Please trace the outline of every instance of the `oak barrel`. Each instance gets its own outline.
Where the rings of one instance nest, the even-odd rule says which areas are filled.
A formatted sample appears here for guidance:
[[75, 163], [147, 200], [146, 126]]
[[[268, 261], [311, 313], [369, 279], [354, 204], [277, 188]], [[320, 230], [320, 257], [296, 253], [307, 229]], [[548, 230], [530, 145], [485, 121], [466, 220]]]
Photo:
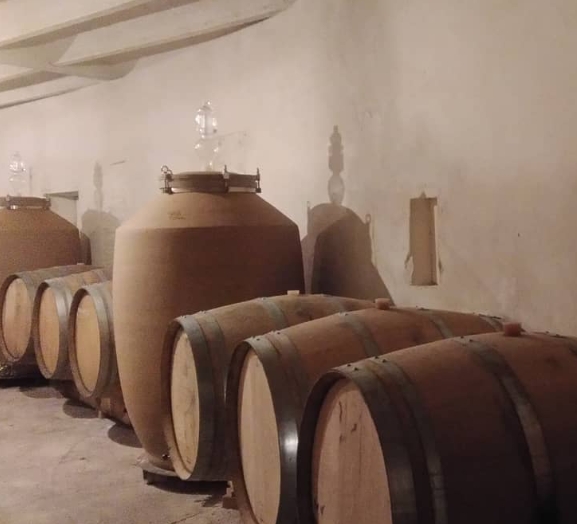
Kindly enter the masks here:
[[75, 384], [84, 398], [98, 398], [119, 384], [114, 341], [114, 332], [112, 308], [112, 281], [108, 281], [84, 286], [75, 292], [70, 308], [68, 335], [68, 343], [70, 367]]
[[296, 521], [296, 460], [298, 445], [298, 430], [306, 399], [313, 384], [321, 375], [334, 366], [453, 336], [488, 332], [500, 329], [501, 324], [497, 319], [470, 314], [410, 308], [389, 308], [382, 302], [383, 309], [372, 309], [335, 315], [246, 340], [237, 347], [232, 358], [227, 385], [227, 417], [229, 426], [230, 454], [233, 465], [233, 480], [239, 507], [246, 522], [270, 524]]
[[207, 481], [230, 479], [230, 472], [226, 458], [225, 431], [225, 382], [231, 355], [234, 349], [243, 339], [312, 320], [336, 313], [374, 307], [374, 303], [369, 301], [322, 295], [286, 295], [257, 299], [177, 318], [169, 325], [164, 344], [161, 368], [161, 394], [164, 434], [168, 447], [167, 451], [177, 474], [183, 480]]
[[42, 282], [48, 279], [84, 272], [91, 269], [89, 265], [77, 264], [73, 265], [54, 267], [32, 271], [25, 271], [11, 274], [3, 282], [0, 288], [0, 302], [2, 310], [0, 317], [0, 349], [3, 357], [10, 363], [31, 364], [36, 368], [36, 361], [32, 336], [32, 322], [34, 301], [38, 288]]
[[127, 424], [129, 423], [123, 399], [117, 368], [117, 363], [114, 339], [114, 327], [112, 307], [112, 281], [92, 284], [81, 287], [74, 295], [70, 309], [68, 333], [68, 348], [70, 368], [74, 382], [82, 399], [95, 400], [102, 412]]
[[130, 419], [151, 463], [158, 468], [172, 469], [162, 426], [161, 389], [161, 356], [167, 325], [176, 317], [264, 296], [274, 296], [290, 290], [302, 290], [304, 286], [299, 231], [295, 224], [271, 205], [258, 196], [260, 177], [227, 173], [173, 175], [166, 172], [164, 193], [123, 224], [116, 232], [113, 285], [116, 346], [120, 379]]
[[70, 308], [74, 294], [83, 285], [110, 280], [110, 271], [105, 269], [93, 269], [93, 270], [45, 280], [39, 286], [34, 300], [32, 322], [32, 331], [37, 364], [41, 372], [45, 378], [59, 380], [72, 380], [70, 369], [68, 355], [68, 332]]
[[298, 460], [298, 494], [300, 524], [385, 523], [389, 524], [455, 522], [474, 524], [547, 523], [574, 524], [577, 511], [575, 476], [577, 469], [577, 418], [574, 413], [577, 400], [577, 339], [544, 334], [524, 334], [516, 336], [492, 334], [442, 341], [363, 361], [330, 371], [313, 387], [302, 422]]

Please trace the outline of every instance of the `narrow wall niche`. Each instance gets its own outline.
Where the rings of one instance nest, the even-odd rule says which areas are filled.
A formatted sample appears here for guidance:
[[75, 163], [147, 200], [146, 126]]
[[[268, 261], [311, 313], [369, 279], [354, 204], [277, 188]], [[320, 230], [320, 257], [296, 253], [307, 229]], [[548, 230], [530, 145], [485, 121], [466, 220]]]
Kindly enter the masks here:
[[411, 279], [411, 284], [415, 286], [433, 286], [438, 284], [437, 261], [436, 224], [436, 214], [437, 198], [428, 198], [424, 194], [418, 198], [411, 199], [410, 204], [410, 254], [413, 264], [413, 271]]

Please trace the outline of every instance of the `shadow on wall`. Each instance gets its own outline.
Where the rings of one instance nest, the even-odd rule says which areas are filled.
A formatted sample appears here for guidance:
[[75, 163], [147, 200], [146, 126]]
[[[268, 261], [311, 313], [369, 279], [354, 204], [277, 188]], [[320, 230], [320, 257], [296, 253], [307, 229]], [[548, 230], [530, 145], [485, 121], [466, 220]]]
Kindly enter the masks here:
[[80, 234], [80, 241], [81, 257], [81, 261], [85, 264], [92, 265], [92, 257], [90, 239], [81, 229]]
[[120, 224], [120, 220], [112, 214], [103, 210], [104, 201], [103, 186], [103, 174], [101, 164], [95, 163], [93, 178], [94, 188], [94, 208], [88, 209], [83, 215], [81, 221], [81, 232], [90, 240], [90, 248], [89, 259], [91, 259], [93, 264], [104, 267], [112, 267], [114, 252], [115, 233]]
[[391, 298], [387, 288], [372, 260], [371, 219], [368, 215], [364, 221], [352, 210], [342, 205], [345, 193], [345, 186], [342, 176], [344, 169], [344, 150], [338, 126], [334, 126], [330, 141], [328, 162], [331, 175], [328, 184], [329, 203], [321, 204], [308, 209], [307, 236], [302, 240], [305, 274], [306, 293], [322, 293], [368, 299], [381, 298]]

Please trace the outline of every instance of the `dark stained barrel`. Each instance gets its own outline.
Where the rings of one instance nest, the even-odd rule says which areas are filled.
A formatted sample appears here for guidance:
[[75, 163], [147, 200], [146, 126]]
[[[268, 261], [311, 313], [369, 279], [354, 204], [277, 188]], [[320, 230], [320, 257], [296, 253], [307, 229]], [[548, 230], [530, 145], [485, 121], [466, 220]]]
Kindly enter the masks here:
[[298, 430], [307, 396], [315, 381], [330, 368], [370, 356], [376, 356], [408, 347], [449, 337], [495, 331], [501, 327], [501, 323], [495, 318], [461, 313], [410, 308], [388, 308], [387, 303], [380, 301], [380, 308], [339, 314], [249, 339], [239, 345], [233, 355], [227, 385], [227, 406], [234, 485], [239, 507], [246, 523], [271, 524], [296, 521], [296, 460], [298, 445]]
[[299, 524], [340, 524], [352, 522], [360, 524], [428, 524], [463, 522], [470, 524], [550, 523], [573, 524], [577, 513], [575, 478], [577, 471], [577, 418], [574, 413], [577, 400], [577, 339], [546, 334], [514, 333], [463, 337], [407, 349], [332, 370], [322, 377], [312, 390], [301, 425], [298, 464]]

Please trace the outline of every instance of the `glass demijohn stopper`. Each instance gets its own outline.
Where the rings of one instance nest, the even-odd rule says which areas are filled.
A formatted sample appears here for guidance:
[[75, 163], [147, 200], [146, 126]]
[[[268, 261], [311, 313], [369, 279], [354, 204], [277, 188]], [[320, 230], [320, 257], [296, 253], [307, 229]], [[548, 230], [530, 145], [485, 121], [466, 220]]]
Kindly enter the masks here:
[[194, 145], [195, 152], [204, 170], [209, 171], [215, 171], [218, 169], [217, 162], [221, 147], [221, 141], [218, 135], [218, 122], [213, 108], [211, 103], [207, 101], [198, 109], [195, 119], [197, 132], [201, 136]]
[[203, 139], [218, 133], [218, 122], [214, 110], [210, 101], [206, 101], [197, 111], [195, 119], [197, 126], [197, 131]]
[[25, 191], [28, 182], [27, 171], [24, 163], [19, 153], [15, 152], [10, 158], [9, 169], [9, 181], [13, 195], [14, 196], [22, 196]]

